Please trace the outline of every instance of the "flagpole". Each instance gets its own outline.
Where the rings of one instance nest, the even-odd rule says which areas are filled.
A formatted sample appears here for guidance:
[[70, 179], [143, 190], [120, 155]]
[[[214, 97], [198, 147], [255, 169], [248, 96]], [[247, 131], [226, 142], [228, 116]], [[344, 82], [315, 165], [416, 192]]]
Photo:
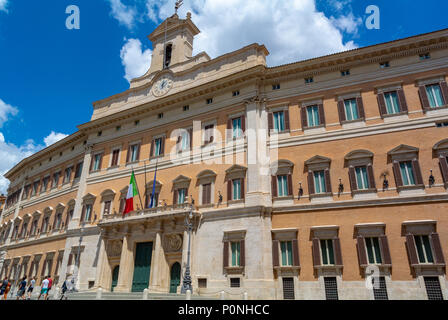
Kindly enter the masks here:
[[[136, 185], [140, 201], [142, 210], [143, 211], [144, 209], [141, 198], [140, 192], [138, 187], [138, 183], [136, 183]], [[131, 170], [134, 172], [134, 169]]]
[[147, 196], [147, 179], [146, 174], [147, 176], [146, 167], [146, 159], [144, 162], [144, 170], [145, 186], [145, 196]]

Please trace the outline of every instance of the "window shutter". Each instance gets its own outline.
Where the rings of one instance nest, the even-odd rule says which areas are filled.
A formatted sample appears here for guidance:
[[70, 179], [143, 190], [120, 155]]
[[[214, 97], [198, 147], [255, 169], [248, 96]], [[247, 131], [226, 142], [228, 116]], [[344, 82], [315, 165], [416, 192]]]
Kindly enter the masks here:
[[369, 183], [369, 188], [372, 189], [376, 189], [375, 176], [374, 177], [373, 167], [370, 163], [368, 166], [367, 164], [367, 171]]
[[341, 123], [346, 120], [345, 110], [344, 106], [344, 102], [343, 100], [339, 100], [338, 103], [338, 111], [339, 119]]
[[338, 238], [334, 238], [336, 239], [333, 239], [334, 252], [335, 256], [335, 264], [338, 265], [343, 265], [342, 255], [341, 250], [340, 239]]
[[131, 151], [131, 145], [128, 146], [127, 158], [126, 162], [129, 163], [130, 159]]
[[86, 211], [86, 206], [84, 205], [83, 204], [81, 217], [80, 221], [83, 222], [84, 220], [85, 215]]
[[405, 96], [404, 91], [403, 89], [399, 89], [398, 91], [397, 89], [397, 93], [400, 106], [400, 111], [403, 112], [408, 112], [408, 108]]
[[207, 190], [208, 185], [204, 184], [202, 186], [202, 204], [205, 205], [203, 204], [208, 204], [207, 199], [208, 198], [207, 195]]
[[241, 180], [241, 199], [245, 199], [245, 180], [243, 177]]
[[414, 236], [411, 234], [407, 234], [406, 237], [406, 243], [410, 261], [411, 263], [411, 265], [415, 265], [419, 263], [417, 256], [415, 243]]
[[177, 139], [176, 146], [176, 150], [178, 153], [181, 149], [182, 136], [180, 134]]
[[230, 178], [227, 183], [227, 200], [230, 201], [232, 200], [232, 181]]
[[[98, 170], [101, 171], [103, 158], [103, 154], [101, 154], [100, 157], [99, 165]], [[58, 182], [57, 180], [56, 183], [56, 187], [58, 183]], [[59, 181], [59, 176], [58, 179]]]
[[308, 127], [307, 120], [307, 116], [306, 109], [307, 108], [303, 107], [301, 109], [301, 115], [302, 129], [303, 131], [303, 129]]
[[418, 185], [422, 185], [424, 184], [421, 171], [420, 168], [419, 161], [417, 160], [413, 160], [412, 163], [413, 168], [416, 178], [416, 184]]
[[193, 129], [191, 128], [189, 129], [188, 130], [189, 138], [190, 146], [190, 150], [192, 150], [193, 144]]
[[242, 115], [241, 118], [241, 127], [243, 134], [245, 133], [246, 129], [246, 119], [245, 115]]
[[331, 193], [332, 191], [331, 185], [330, 174], [328, 167], [324, 172], [325, 172], [325, 177], [326, 191], [327, 193]]
[[154, 155], [155, 141], [154, 138], [151, 142], [150, 155], [150, 157], [153, 157]]
[[383, 118], [384, 115], [387, 115], [387, 111], [385, 101], [384, 93], [379, 93], [377, 96], [378, 103], [380, 114]]
[[365, 113], [362, 97], [357, 97], [356, 100], [359, 116], [361, 119], [365, 119]]
[[162, 137], [161, 140], [160, 154], [163, 155], [165, 154], [165, 142], [166, 138], [164, 137]]
[[441, 171], [444, 183], [448, 183], [448, 164], [446, 156], [440, 155], [439, 158], [439, 164]]
[[308, 189], [309, 195], [315, 194], [314, 181], [313, 177], [313, 173], [314, 172], [310, 171], [308, 173]]
[[232, 134], [232, 119], [228, 119], [227, 126], [227, 140], [231, 140], [233, 135]]
[[245, 240], [241, 240], [240, 243], [240, 266], [243, 267], [245, 266]]
[[223, 266], [224, 268], [228, 267], [229, 263], [229, 243], [228, 241], [224, 241], [223, 250]]
[[441, 90], [443, 97], [445, 106], [446, 105], [448, 105], [448, 86], [446, 81], [441, 81], [440, 84]]
[[429, 100], [427, 95], [426, 88], [425, 86], [419, 86], [419, 95], [423, 110], [425, 111], [429, 109], [430, 109], [430, 107]]
[[313, 264], [315, 267], [321, 265], [320, 252], [320, 246], [319, 239], [317, 238], [313, 238], [312, 243]]
[[173, 205], [176, 205], [177, 204], [178, 196], [178, 189], [175, 189], [173, 193]]
[[273, 114], [274, 113], [270, 112], [268, 114], [268, 131], [269, 135], [271, 131], [272, 130], [274, 129], [273, 124]]
[[403, 186], [403, 184], [400, 170], [399, 163], [396, 161], [394, 161], [393, 165], [393, 169], [395, 180], [396, 186], [397, 188]]
[[325, 125], [325, 116], [324, 111], [323, 104], [319, 104], [318, 107], [319, 113], [319, 117], [320, 125]]
[[277, 240], [273, 240], [272, 243], [272, 250], [273, 266], [275, 267], [279, 266], [279, 241]]
[[285, 126], [285, 130], [288, 131], [290, 130], [290, 122], [289, 115], [289, 111], [288, 109], [284, 111], [284, 116]]
[[365, 240], [363, 236], [358, 236], [357, 239], [357, 246], [359, 262], [360, 266], [363, 266], [368, 265], [367, 257], [366, 253], [365, 244]]
[[440, 240], [438, 233], [431, 233], [431, 239], [432, 245], [434, 252], [435, 259], [435, 263], [440, 264], [445, 264], [444, 256], [443, 253]]
[[383, 235], [379, 237], [381, 249], [382, 257], [382, 263], [386, 265], [390, 265], [392, 264], [391, 259], [390, 251], [388, 243], [388, 240], [386, 235]]
[[295, 240], [292, 240], [293, 259], [293, 265], [296, 266], [300, 266], [299, 251], [298, 244], [298, 240], [294, 239]]
[[287, 175], [288, 191], [288, 195], [291, 196], [293, 195], [292, 177], [292, 175], [290, 174], [288, 175]]
[[349, 179], [352, 192], [358, 190], [356, 181], [355, 168], [352, 166], [350, 166], [349, 169]]
[[277, 189], [277, 176], [273, 175], [272, 174], [271, 179], [272, 177], [271, 184], [272, 197], [276, 197], [278, 196]]
[[94, 170], [93, 169], [94, 160], [95, 156], [93, 155], [92, 154], [90, 166], [89, 172], [90, 171]]

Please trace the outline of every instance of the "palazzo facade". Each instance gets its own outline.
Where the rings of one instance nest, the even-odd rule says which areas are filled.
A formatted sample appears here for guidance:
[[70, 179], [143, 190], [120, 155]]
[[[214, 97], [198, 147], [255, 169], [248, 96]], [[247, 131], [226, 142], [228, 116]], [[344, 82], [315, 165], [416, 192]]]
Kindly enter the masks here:
[[[91, 121], [78, 126], [77, 132], [20, 162], [4, 176], [11, 181], [0, 225], [0, 276], [16, 280], [25, 275], [36, 276], [38, 285], [47, 274], [59, 282], [72, 276], [80, 290], [94, 290], [100, 287], [108, 291], [179, 293], [188, 258], [189, 244], [193, 293], [215, 298], [223, 290], [227, 299], [241, 299], [245, 292], [250, 299], [448, 299], [445, 258], [448, 254], [448, 87], [448, 29], [349, 51], [275, 67], [267, 67], [267, 47], [255, 43], [213, 59], [203, 52], [193, 56], [193, 39], [200, 32], [189, 15], [183, 20], [176, 14], [166, 20], [148, 36], [154, 47], [151, 66], [146, 74], [132, 81], [128, 90], [94, 103]], [[136, 178], [139, 194], [134, 200], [135, 212], [122, 216], [132, 171]], [[192, 223], [191, 239], [186, 229], [186, 221]]]

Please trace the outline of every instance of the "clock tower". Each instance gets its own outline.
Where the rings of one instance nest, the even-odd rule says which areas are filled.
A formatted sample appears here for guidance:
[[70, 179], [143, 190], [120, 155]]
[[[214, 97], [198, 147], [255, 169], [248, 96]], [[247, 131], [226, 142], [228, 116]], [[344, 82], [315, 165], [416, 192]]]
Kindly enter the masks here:
[[196, 26], [191, 20], [191, 13], [187, 13], [186, 19], [180, 19], [177, 13], [168, 18], [153, 31], [148, 37], [153, 45], [153, 53], [149, 74], [158, 71], [169, 68], [174, 65], [190, 60], [192, 57], [194, 36], [200, 33], [199, 29]]

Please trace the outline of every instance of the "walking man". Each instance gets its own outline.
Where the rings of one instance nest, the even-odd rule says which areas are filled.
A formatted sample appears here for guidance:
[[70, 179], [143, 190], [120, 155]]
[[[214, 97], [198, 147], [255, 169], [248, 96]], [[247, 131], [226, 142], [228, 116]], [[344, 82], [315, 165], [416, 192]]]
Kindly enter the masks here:
[[44, 297], [44, 300], [48, 300], [49, 292], [51, 290], [53, 281], [51, 278], [50, 274], [49, 276], [47, 276], [48, 281], [49, 281], [48, 285], [48, 289], [47, 292]]
[[27, 282], [27, 278], [28, 277], [24, 276], [21, 281], [18, 288], [17, 295], [17, 300], [21, 299], [24, 300], [25, 300], [25, 294]]
[[9, 282], [7, 278], [8, 277], [5, 277], [0, 287], [0, 296], [4, 295], [5, 292]]
[[27, 292], [28, 294], [28, 298], [26, 299], [30, 300], [31, 298], [32, 293], [34, 289], [35, 283], [35, 277], [32, 277], [32, 278], [29, 284]]
[[43, 294], [44, 296], [44, 300], [46, 295], [47, 295], [49, 282], [48, 277], [47, 275], [43, 281], [42, 280], [41, 291], [38, 297], [38, 300], [40, 300], [40, 298]]

